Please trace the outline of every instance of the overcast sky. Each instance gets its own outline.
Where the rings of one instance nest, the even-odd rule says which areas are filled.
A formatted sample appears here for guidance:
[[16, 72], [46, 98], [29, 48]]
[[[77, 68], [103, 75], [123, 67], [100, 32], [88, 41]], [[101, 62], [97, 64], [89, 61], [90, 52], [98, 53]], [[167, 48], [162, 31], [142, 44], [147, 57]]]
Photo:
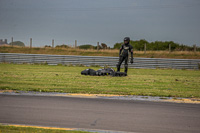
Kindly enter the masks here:
[[33, 46], [38, 46], [51, 45], [51, 40], [55, 38], [55, 45], [66, 44], [74, 44], [74, 40], [78, 39], [78, 45], [87, 44], [96, 45], [97, 41], [105, 43], [112, 47], [117, 42], [122, 42], [124, 37], [128, 36], [133, 40], [145, 39], [148, 41], [173, 41], [182, 44], [191, 45], [196, 44], [200, 47], [200, 0], [0, 0], [0, 39], [4, 39], [7, 38], [10, 43], [12, 35], [15, 41], [18, 40], [23, 41], [28, 47], [29, 43], [29, 38], [33, 38]]

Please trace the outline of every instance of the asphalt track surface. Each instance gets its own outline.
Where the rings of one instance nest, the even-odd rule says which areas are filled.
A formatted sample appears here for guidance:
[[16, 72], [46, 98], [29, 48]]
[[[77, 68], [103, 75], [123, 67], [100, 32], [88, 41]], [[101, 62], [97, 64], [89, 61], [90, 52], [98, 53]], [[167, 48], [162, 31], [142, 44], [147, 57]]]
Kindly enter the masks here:
[[118, 100], [84, 98], [61, 97], [51, 96], [22, 96], [4, 95], [0, 95], [0, 123], [16, 124], [45, 126], [69, 128], [78, 128], [91, 129], [110, 130], [117, 131], [134, 132], [163, 133], [163, 132], [176, 133], [181, 133], [185, 132], [190, 133], [200, 133], [200, 104], [188, 104], [176, 103], [154, 102], [146, 101], [124, 100]]

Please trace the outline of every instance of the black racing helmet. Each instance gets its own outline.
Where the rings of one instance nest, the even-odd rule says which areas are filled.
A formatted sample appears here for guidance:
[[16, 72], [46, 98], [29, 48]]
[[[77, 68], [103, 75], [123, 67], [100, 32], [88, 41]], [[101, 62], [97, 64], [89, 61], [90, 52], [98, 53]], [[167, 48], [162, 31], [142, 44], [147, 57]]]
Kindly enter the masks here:
[[130, 42], [130, 38], [129, 37], [125, 37], [124, 40], [125, 41], [126, 41]]

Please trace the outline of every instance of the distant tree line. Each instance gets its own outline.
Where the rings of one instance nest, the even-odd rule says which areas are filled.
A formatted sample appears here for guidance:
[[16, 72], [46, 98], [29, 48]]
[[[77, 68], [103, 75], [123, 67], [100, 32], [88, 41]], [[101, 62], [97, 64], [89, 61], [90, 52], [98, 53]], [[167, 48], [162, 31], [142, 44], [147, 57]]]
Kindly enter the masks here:
[[[161, 41], [149, 42], [144, 39], [140, 39], [142, 40], [134, 40], [136, 41], [131, 40], [130, 43], [133, 46], [134, 50], [140, 51], [144, 51], [145, 47], [145, 43], [146, 45], [146, 50], [152, 51], [161, 50], [169, 50], [169, 44], [171, 47], [171, 51], [194, 51], [194, 46], [190, 46], [173, 42], [174, 41]], [[78, 46], [77, 48], [82, 49], [109, 49], [111, 48], [106, 45], [108, 44], [102, 43], [98, 46], [95, 46], [90, 44], [86, 44]], [[6, 45], [18, 46], [25, 47], [25, 44], [23, 42], [19, 41], [14, 41], [12, 44], [12, 42]], [[55, 48], [68, 48], [72, 47], [72, 46], [64, 44], [60, 45], [56, 45]], [[119, 42], [121, 43], [115, 43], [113, 48], [116, 49], [120, 49], [120, 48], [123, 43], [124, 42]], [[200, 47], [196, 47], [196, 51], [200, 51]], [[53, 47], [49, 45], [45, 45], [44, 47], [46, 48], [49, 47]], [[1, 40], [2, 44], [4, 44], [2, 38]], [[7, 44], [7, 39], [6, 42]]]
[[16, 46], [25, 47], [25, 44], [23, 42], [19, 41], [14, 41], [13, 43], [11, 42], [8, 44], [11, 45]]
[[25, 44], [24, 43], [20, 41], [16, 41], [8, 43], [7, 44], [7, 39], [3, 40], [4, 39], [0, 39], [0, 47], [1, 45], [5, 45], [16, 46], [25, 47]]
[[80, 44], [79, 49], [110, 49], [110, 47], [109, 47], [104, 43], [100, 43], [102, 44], [98, 46], [94, 46], [90, 44], [81, 45]]
[[[100, 43], [102, 44], [98, 46], [94, 46], [90, 44], [86, 44], [78, 46], [79, 49], [110, 49], [110, 47], [109, 47], [104, 43]], [[54, 48], [70, 48], [70, 46], [65, 44], [61, 44], [63, 45], [58, 45]], [[48, 45], [43, 46], [46, 48], [50, 48], [53, 46]]]
[[102, 44], [98, 46], [94, 46], [90, 44], [82, 45], [79, 46], [79, 49], [110, 49], [110, 47], [109, 47], [104, 43], [100, 43]]
[[[149, 42], [143, 39], [139, 40], [133, 41], [131, 39], [130, 44], [133, 46], [134, 50], [141, 51], [145, 50], [144, 49], [144, 45], [146, 44], [146, 50], [153, 50], [151, 51], [160, 50], [169, 50], [169, 43], [171, 46], [171, 50], [174, 51], [172, 50], [183, 51], [190, 51], [194, 50], [194, 47], [192, 46], [188, 46], [183, 44], [179, 44], [172, 41], [164, 41], [166, 42], [161, 41]], [[117, 43], [114, 45], [114, 49], [120, 49], [120, 48], [123, 43], [122, 41], [121, 43]], [[198, 51], [200, 51], [200, 48], [198, 47], [195, 49]]]

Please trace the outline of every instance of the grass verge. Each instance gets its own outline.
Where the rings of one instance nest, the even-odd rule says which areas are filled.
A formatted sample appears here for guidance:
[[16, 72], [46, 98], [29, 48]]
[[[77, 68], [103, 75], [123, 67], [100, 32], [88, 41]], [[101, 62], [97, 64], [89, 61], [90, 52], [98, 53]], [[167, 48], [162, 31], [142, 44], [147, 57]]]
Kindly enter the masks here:
[[78, 131], [67, 130], [61, 129], [54, 129], [50, 128], [48, 129], [49, 128], [36, 127], [38, 128], [34, 127], [29, 127], [17, 126], [1, 125], [0, 123], [0, 133], [88, 133], [90, 132]]
[[[31, 49], [28, 47], [19, 47], [15, 46], [15, 47], [4, 46], [0, 46], [0, 53], [16, 53], [35, 54], [44, 54], [63, 55], [73, 55], [92, 56], [109, 56], [118, 57], [119, 55], [119, 50], [115, 49], [111, 49], [101, 50], [98, 51], [93, 49], [83, 50], [83, 49], [65, 48], [36, 48], [36, 47]], [[169, 51], [146, 51], [146, 54], [144, 54], [144, 51], [134, 51], [134, 57], [153, 58], [167, 58], [186, 59], [200, 59], [200, 53], [199, 51], [195, 52], [191, 51], [174, 51], [169, 53]]]
[[[18, 64], [0, 64], [0, 90], [17, 90], [28, 91], [51, 92], [61, 92], [72, 93], [95, 94], [104, 94], [127, 95], [137, 95], [150, 96], [173, 97], [198, 98], [200, 98], [200, 71], [188, 70], [182, 70], [160, 69], [129, 69], [127, 77], [95, 76], [84, 76], [79, 73], [83, 70], [88, 68], [86, 67], [80, 67], [58, 66], [40, 65]], [[89, 67], [96, 70], [100, 67]]]

